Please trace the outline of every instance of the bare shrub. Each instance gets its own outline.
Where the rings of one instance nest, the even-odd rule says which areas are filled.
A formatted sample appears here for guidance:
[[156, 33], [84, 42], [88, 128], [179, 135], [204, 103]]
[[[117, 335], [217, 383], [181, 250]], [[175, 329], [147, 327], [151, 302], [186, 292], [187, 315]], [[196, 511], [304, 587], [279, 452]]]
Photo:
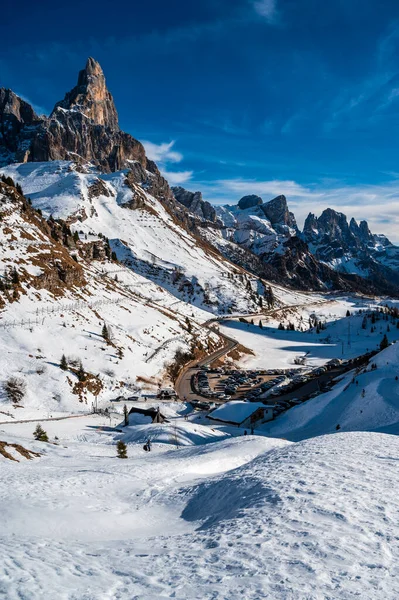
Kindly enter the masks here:
[[20, 403], [25, 395], [27, 386], [25, 380], [19, 377], [11, 376], [3, 383], [3, 388], [6, 395], [9, 401], [16, 404]]
[[108, 376], [109, 377], [114, 377], [115, 375], [115, 371], [109, 368], [107, 368], [103, 370], [104, 374]]
[[68, 365], [73, 368], [79, 369], [81, 365], [81, 360], [79, 357], [73, 356], [68, 356], [66, 360]]

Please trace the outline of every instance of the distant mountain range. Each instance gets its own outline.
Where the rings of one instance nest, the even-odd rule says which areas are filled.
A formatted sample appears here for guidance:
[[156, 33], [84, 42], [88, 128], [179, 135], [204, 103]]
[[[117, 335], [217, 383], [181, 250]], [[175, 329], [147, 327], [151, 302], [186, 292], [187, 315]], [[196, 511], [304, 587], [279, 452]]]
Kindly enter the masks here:
[[[249, 252], [259, 259], [268, 276], [274, 280], [303, 289], [357, 289], [361, 291], [377, 290], [381, 293], [396, 293], [399, 288], [399, 248], [390, 242], [386, 236], [371, 233], [366, 221], [357, 222], [352, 218], [349, 223], [345, 215], [329, 208], [323, 211], [318, 219], [312, 212], [307, 216], [302, 233], [298, 228], [294, 214], [289, 210], [285, 196], [281, 195], [267, 202], [257, 195], [245, 195], [236, 205], [212, 206], [203, 200], [200, 192], [193, 193], [179, 187], [173, 189], [175, 198], [200, 219], [199, 230], [203, 236], [227, 255], [234, 254], [234, 245]], [[244, 260], [249, 260], [247, 253]]]
[[[366, 221], [357, 222], [331, 209], [324, 210], [319, 218], [309, 213], [302, 232], [298, 228], [295, 217], [289, 210], [285, 196], [281, 195], [267, 202], [255, 195], [243, 196], [236, 205], [214, 206], [203, 200], [201, 192], [191, 192], [181, 187], [170, 188], [154, 162], [147, 158], [142, 144], [119, 128], [117, 112], [100, 65], [90, 57], [85, 67], [79, 74], [77, 84], [62, 100], [56, 103], [50, 117], [38, 116], [30, 105], [9, 89], [0, 88], [0, 165], [2, 172], [11, 174], [31, 198], [34, 205], [45, 197], [49, 214], [56, 213], [63, 203], [71, 209], [71, 193], [75, 208], [70, 215], [61, 210], [64, 218], [83, 221], [93, 216], [90, 200], [79, 186], [73, 191], [69, 188], [61, 197], [54, 173], [54, 161], [68, 161], [70, 170], [77, 174], [99, 173], [91, 193], [97, 197], [111, 193], [106, 175], [120, 173], [120, 179], [130, 192], [123, 197], [130, 199], [122, 204], [134, 210], [148, 205], [148, 195], [161, 202], [168, 215], [191, 236], [192, 243], [216, 254], [222, 262], [226, 259], [262, 278], [302, 290], [340, 290], [399, 295], [399, 249], [384, 236], [372, 234]], [[30, 163], [40, 163], [40, 177], [33, 175], [34, 170], [19, 167]], [[118, 179], [112, 175], [113, 194]], [[162, 256], [162, 247], [151, 251]], [[119, 224], [115, 222], [112, 229], [117, 232]], [[54, 188], [47, 187], [51, 178]], [[60, 165], [60, 172], [65, 173], [65, 167]]]

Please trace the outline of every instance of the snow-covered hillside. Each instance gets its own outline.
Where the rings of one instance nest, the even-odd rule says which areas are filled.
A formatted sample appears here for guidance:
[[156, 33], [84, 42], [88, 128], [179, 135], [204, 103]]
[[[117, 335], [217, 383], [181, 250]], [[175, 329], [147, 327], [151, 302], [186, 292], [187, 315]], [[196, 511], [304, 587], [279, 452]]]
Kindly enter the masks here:
[[[381, 309], [378, 303], [367, 298], [351, 297], [320, 298], [308, 296], [306, 305], [298, 301], [297, 305], [277, 310], [269, 316], [254, 316], [245, 323], [237, 320], [222, 320], [220, 330], [227, 335], [233, 337], [245, 346], [254, 350], [252, 355], [243, 356], [242, 365], [248, 368], [263, 368], [266, 356], [268, 368], [295, 368], [294, 359], [298, 356], [306, 356], [306, 364], [311, 367], [321, 366], [333, 358], [344, 359], [354, 358], [378, 348], [385, 333], [390, 341], [399, 340], [399, 331], [396, 325], [397, 321], [387, 320], [377, 312]], [[377, 317], [374, 325], [370, 322], [373, 311]], [[323, 328], [319, 329], [315, 326], [315, 322], [321, 323]], [[365, 315], [368, 315], [366, 325], [363, 329]], [[290, 323], [295, 327], [295, 331], [289, 330]], [[280, 330], [281, 324], [286, 329]], [[349, 310], [350, 316], [345, 316]]]
[[232, 279], [232, 274], [241, 271], [210, 248], [201, 243], [175, 222], [162, 203], [146, 192], [145, 187], [127, 181], [128, 170], [104, 174], [89, 166], [82, 168], [69, 161], [54, 161], [50, 163], [31, 163], [10, 165], [3, 170], [21, 185], [25, 195], [31, 198], [33, 206], [42, 210], [45, 215], [69, 220], [72, 228], [80, 233], [81, 240], [90, 242], [100, 234], [108, 238], [119, 260], [138, 273], [168, 289], [178, 298], [215, 313], [231, 311], [251, 312], [257, 308], [244, 286]]
[[[87, 259], [89, 240], [82, 243], [66, 233], [66, 244], [56, 240], [58, 229], [54, 229], [10, 186], [1, 184], [0, 252], [4, 271], [1, 277], [0, 302], [2, 306], [0, 324], [1, 411], [3, 420], [12, 417], [27, 418], [65, 412], [88, 411], [94, 401], [100, 406], [119, 395], [130, 396], [144, 386], [152, 391], [167, 378], [167, 365], [173, 362], [176, 350], [191, 351], [193, 344], [198, 348], [220, 344], [219, 337], [201, 326], [210, 313], [176, 300], [175, 296], [143, 276], [112, 260]], [[12, 400], [6, 392], [6, 385], [14, 377], [25, 394]], [[78, 370], [81, 364], [86, 377], [86, 383], [79, 381]], [[62, 354], [66, 358], [69, 368], [62, 370], [60, 365]], [[104, 324], [110, 334], [106, 339], [103, 334]], [[63, 228], [54, 222], [63, 236]]]
[[395, 343], [376, 355], [366, 367], [353, 371], [342, 377], [331, 390], [289, 410], [280, 416], [272, 423], [262, 426], [262, 430], [268, 435], [286, 438], [292, 440], [299, 440], [337, 431], [371, 431], [399, 435], [399, 343]]
[[140, 599], [147, 600], [158, 598], [234, 600], [329, 598], [344, 600], [354, 597], [393, 600], [398, 597], [398, 470], [395, 461], [399, 451], [397, 436], [366, 433], [337, 434], [297, 443], [247, 436], [189, 448], [165, 451], [165, 446], [157, 446], [148, 454], [135, 444], [128, 444], [128, 460], [117, 460], [111, 434], [101, 433], [77, 419], [72, 422], [51, 423], [51, 435], [58, 434], [63, 440], [61, 447], [32, 441], [28, 425], [14, 425], [0, 432], [0, 438], [41, 453], [41, 457], [15, 462], [1, 457], [0, 508], [4, 520], [0, 533], [0, 592], [9, 600], [25, 597], [34, 600], [47, 596], [67, 600]]

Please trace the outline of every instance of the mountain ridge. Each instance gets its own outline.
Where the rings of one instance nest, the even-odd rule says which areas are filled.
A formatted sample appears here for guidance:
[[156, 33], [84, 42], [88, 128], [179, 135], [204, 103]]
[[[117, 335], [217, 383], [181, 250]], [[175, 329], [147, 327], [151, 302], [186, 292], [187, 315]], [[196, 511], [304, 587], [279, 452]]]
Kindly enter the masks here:
[[286, 196], [280, 195], [266, 202], [257, 195], [242, 196], [237, 205], [213, 206], [203, 198], [201, 191], [191, 192], [182, 187], [171, 188], [155, 163], [146, 156], [144, 146], [129, 134], [121, 131], [113, 98], [107, 87], [104, 74], [98, 62], [89, 56], [84, 69], [79, 72], [76, 85], [55, 106], [49, 117], [38, 116], [30, 105], [10, 90], [0, 88], [0, 166], [6, 167], [15, 163], [46, 163], [50, 165], [55, 161], [72, 161], [76, 166], [76, 170], [87, 174], [93, 167], [101, 174], [123, 172], [124, 181], [132, 192], [128, 207], [133, 210], [146, 205], [145, 193], [149, 193], [162, 203], [169, 215], [194, 238], [194, 244], [206, 244], [223, 257], [261, 277], [268, 277], [276, 282], [299, 289], [322, 290], [347, 289], [369, 293], [399, 293], [399, 251], [386, 237], [371, 234], [366, 222], [347, 221], [346, 216], [329, 208], [318, 218], [310, 214], [301, 233], [294, 215], [289, 209]]

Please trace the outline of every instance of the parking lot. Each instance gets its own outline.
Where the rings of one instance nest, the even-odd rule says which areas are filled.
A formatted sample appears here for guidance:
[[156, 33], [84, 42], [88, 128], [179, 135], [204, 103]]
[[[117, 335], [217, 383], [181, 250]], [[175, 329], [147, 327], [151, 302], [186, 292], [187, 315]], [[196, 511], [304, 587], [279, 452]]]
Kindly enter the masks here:
[[282, 371], [267, 371], [245, 370], [214, 368], [204, 367], [193, 376], [193, 386], [196, 391], [203, 396], [212, 400], [221, 402], [231, 400], [245, 399], [251, 401], [259, 401], [261, 396], [271, 389], [287, 380], [287, 374]]

